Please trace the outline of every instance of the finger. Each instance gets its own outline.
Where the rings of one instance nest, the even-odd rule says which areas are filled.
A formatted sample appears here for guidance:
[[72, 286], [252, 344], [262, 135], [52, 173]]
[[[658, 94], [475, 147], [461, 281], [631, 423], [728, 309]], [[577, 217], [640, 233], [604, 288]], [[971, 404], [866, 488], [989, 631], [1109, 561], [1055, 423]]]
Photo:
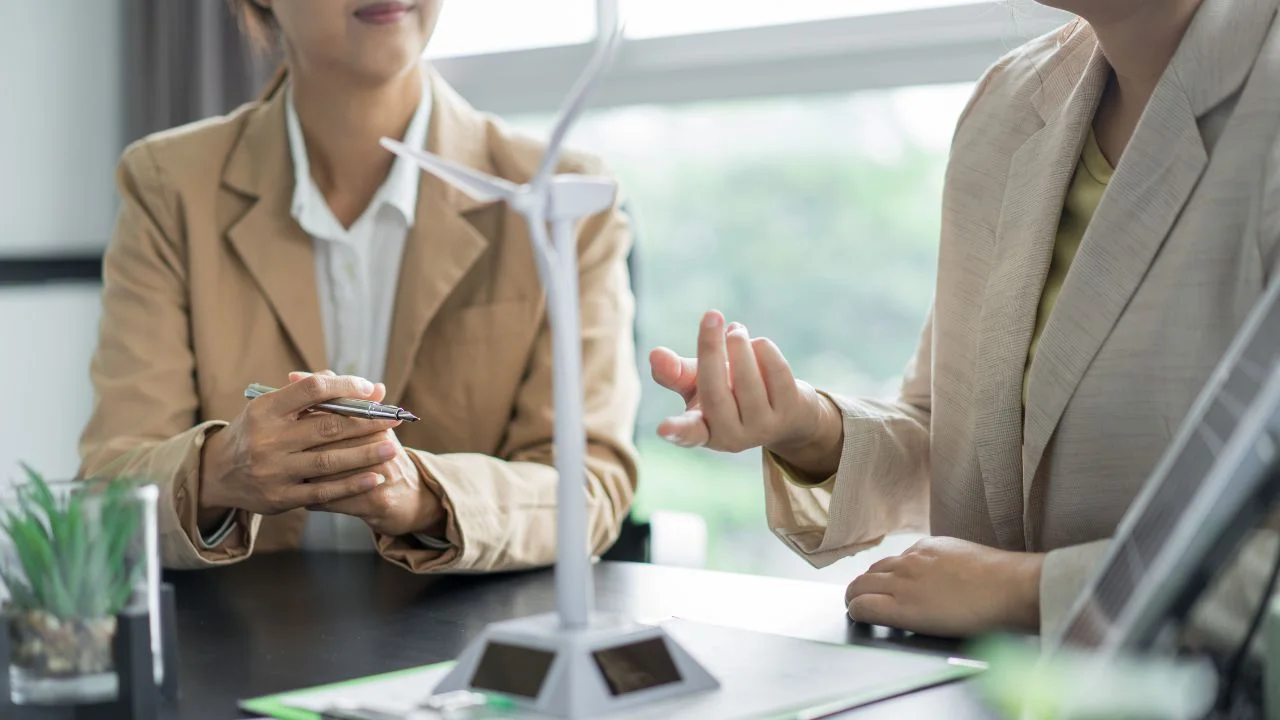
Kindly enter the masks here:
[[[374, 384], [374, 391], [372, 395], [366, 398], [374, 402], [381, 403], [386, 397], [387, 390], [385, 383], [379, 382]], [[290, 382], [296, 382], [310, 375], [312, 373], [296, 372], [290, 372]], [[335, 377], [335, 372], [329, 370], [325, 370], [317, 374]]]
[[304, 415], [286, 429], [282, 445], [288, 453], [316, 449], [328, 445], [354, 439], [376, 436], [400, 425], [400, 420], [374, 420], [363, 418], [352, 418], [324, 412], [315, 412]]
[[393, 459], [399, 450], [391, 439], [347, 448], [326, 448], [290, 454], [285, 459], [285, 472], [292, 478], [315, 478], [346, 473], [375, 466]]
[[361, 473], [343, 479], [324, 482], [302, 483], [289, 486], [285, 492], [285, 497], [291, 507], [308, 507], [329, 505], [362, 495], [385, 483], [385, 477], [376, 473]]
[[769, 415], [771, 408], [747, 329], [739, 325], [728, 333], [726, 344], [732, 382], [732, 392], [740, 412], [744, 425], [751, 426], [752, 422], [760, 423]]
[[785, 393], [794, 391], [796, 384], [793, 373], [788, 363], [776, 345], [768, 338], [754, 338], [752, 342], [752, 347], [770, 406], [776, 409], [779, 399]]
[[901, 627], [902, 610], [899, 603], [890, 595], [878, 594], [864, 594], [856, 597], [848, 604], [847, 611], [851, 619], [857, 622], [894, 627]]
[[703, 447], [710, 441], [710, 431], [700, 410], [692, 410], [665, 420], [658, 425], [658, 434], [666, 441], [682, 447]]
[[289, 373], [289, 378], [290, 382], [296, 382], [313, 374], [316, 374], [328, 376], [337, 376], [332, 370], [325, 369], [316, 373], [301, 371], [293, 371]]
[[704, 317], [700, 328], [698, 342], [698, 365], [697, 386], [698, 398], [705, 420], [713, 435], [725, 434], [734, 435], [741, 430], [741, 420], [738, 408], [729, 387], [723, 315], [716, 311], [709, 311]]
[[299, 413], [317, 404], [340, 398], [368, 398], [375, 392], [374, 384], [366, 379], [352, 376], [338, 376], [318, 373], [308, 375], [280, 389], [264, 395], [273, 410], [283, 415]]
[[308, 506], [307, 509], [311, 511], [343, 514], [368, 520], [384, 517], [394, 501], [387, 492], [390, 486], [386, 485], [385, 476], [378, 473], [374, 473], [383, 480], [380, 487], [376, 487], [371, 491], [357, 495], [319, 504]]
[[855, 578], [848, 586], [845, 593], [846, 605], [859, 595], [868, 594], [880, 594], [893, 595], [897, 584], [897, 578], [889, 573], [873, 572], [869, 571]]
[[687, 407], [696, 398], [697, 382], [697, 360], [680, 356], [669, 348], [661, 347], [650, 352], [651, 375], [659, 385], [680, 395], [685, 402]]
[[899, 555], [880, 559], [869, 566], [867, 572], [874, 573], [879, 573], [892, 572], [899, 569], [903, 563], [903, 558]]

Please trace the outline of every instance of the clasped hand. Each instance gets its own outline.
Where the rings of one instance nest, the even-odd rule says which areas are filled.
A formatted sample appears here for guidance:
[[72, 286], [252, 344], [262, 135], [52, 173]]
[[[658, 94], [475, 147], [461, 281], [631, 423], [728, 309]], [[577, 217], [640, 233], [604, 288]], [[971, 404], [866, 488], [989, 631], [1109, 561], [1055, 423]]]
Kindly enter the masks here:
[[365, 399], [380, 402], [385, 398], [385, 386], [358, 377], [337, 376], [327, 371], [319, 374], [291, 373], [289, 385], [251, 401], [234, 421], [208, 438], [202, 456], [200, 497], [201, 517], [218, 517], [232, 507], [270, 516], [298, 508], [351, 515], [362, 519], [376, 532], [391, 535], [419, 532], [439, 534], [443, 513], [439, 499], [425, 488], [417, 469], [393, 431], [400, 421], [353, 418], [308, 410], [316, 404], [340, 398]]

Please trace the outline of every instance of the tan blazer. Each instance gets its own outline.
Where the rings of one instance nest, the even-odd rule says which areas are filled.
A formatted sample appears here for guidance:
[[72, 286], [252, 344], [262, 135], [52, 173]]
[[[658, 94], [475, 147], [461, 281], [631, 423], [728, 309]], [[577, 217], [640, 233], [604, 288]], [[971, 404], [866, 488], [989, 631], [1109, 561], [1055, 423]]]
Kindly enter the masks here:
[[[120, 474], [150, 478], [161, 485], [160, 531], [163, 560], [170, 567], [195, 567], [241, 560], [252, 553], [298, 547], [306, 516], [302, 510], [266, 518], [240, 513], [233, 536], [215, 551], [198, 550], [196, 519], [201, 446], [208, 434], [238, 416], [245, 402], [241, 393], [251, 381], [283, 385], [290, 370], [327, 368], [311, 241], [289, 214], [294, 181], [286, 130], [284, 92], [266, 102], [145, 139], [126, 151], [117, 174], [123, 205], [105, 260], [100, 338], [91, 371], [97, 401], [81, 442], [84, 474]], [[448, 551], [425, 550], [406, 537], [377, 537], [382, 556], [415, 571], [484, 571], [543, 565], [553, 562], [557, 475], [552, 466], [551, 340], [525, 223], [501, 204], [480, 204], [425, 173], [421, 179], [415, 224], [407, 240], [396, 298], [386, 373], [389, 402], [409, 407], [423, 419], [396, 430], [427, 482], [446, 498]], [[591, 546], [600, 553], [615, 540], [636, 488], [636, 459], [632, 441], [639, 390], [633, 342], [634, 309], [625, 261], [630, 245], [630, 224], [617, 208], [584, 221], [579, 232]], [[452, 160], [516, 182], [534, 174], [544, 148], [474, 110], [435, 76], [428, 148]], [[594, 174], [604, 172], [596, 161], [570, 154], [562, 170]]]
[[1205, 0], [1154, 94], [1080, 245], [1029, 370], [1026, 413], [1020, 395], [1028, 349], [1066, 192], [1110, 70], [1092, 30], [1082, 21], [1030, 43], [999, 61], [982, 79], [956, 130], [946, 181], [935, 305], [897, 399], [886, 402], [837, 398], [845, 413], [845, 445], [837, 477], [817, 490], [790, 485], [775, 465], [765, 463], [769, 524], [784, 541], [815, 564], [825, 564], [869, 546], [890, 532], [925, 531], [1019, 551], [1048, 552], [1041, 586], [1042, 630], [1055, 628], [1242, 321], [1275, 273], [1280, 232], [1280, 27], [1274, 21], [1280, 0]]

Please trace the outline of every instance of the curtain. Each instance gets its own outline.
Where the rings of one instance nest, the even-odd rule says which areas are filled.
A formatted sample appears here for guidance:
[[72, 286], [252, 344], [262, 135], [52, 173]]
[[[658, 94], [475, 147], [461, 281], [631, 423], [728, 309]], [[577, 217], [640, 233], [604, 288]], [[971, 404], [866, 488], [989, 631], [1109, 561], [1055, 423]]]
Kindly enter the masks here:
[[128, 72], [126, 76], [128, 99], [127, 140], [131, 141], [150, 133], [227, 112], [255, 97], [273, 73], [278, 58], [253, 52], [224, 0], [126, 0], [127, 22]]

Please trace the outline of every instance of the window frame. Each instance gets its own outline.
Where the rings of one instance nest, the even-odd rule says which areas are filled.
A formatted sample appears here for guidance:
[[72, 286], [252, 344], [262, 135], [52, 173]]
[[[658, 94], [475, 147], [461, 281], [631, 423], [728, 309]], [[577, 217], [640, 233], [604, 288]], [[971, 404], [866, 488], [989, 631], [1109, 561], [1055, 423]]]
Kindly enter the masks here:
[[[1061, 27], [1073, 16], [1037, 4], [1012, 11], [1005, 0], [984, 0], [970, 4], [664, 37], [628, 39], [592, 104], [596, 107], [734, 99], [767, 96], [847, 92], [976, 80], [994, 61], [1027, 40]], [[591, 51], [591, 43], [437, 59], [432, 61], [445, 78], [476, 107], [500, 114], [546, 113], [556, 111]], [[597, 0], [597, 36], [611, 27], [618, 12], [618, 0]]]

